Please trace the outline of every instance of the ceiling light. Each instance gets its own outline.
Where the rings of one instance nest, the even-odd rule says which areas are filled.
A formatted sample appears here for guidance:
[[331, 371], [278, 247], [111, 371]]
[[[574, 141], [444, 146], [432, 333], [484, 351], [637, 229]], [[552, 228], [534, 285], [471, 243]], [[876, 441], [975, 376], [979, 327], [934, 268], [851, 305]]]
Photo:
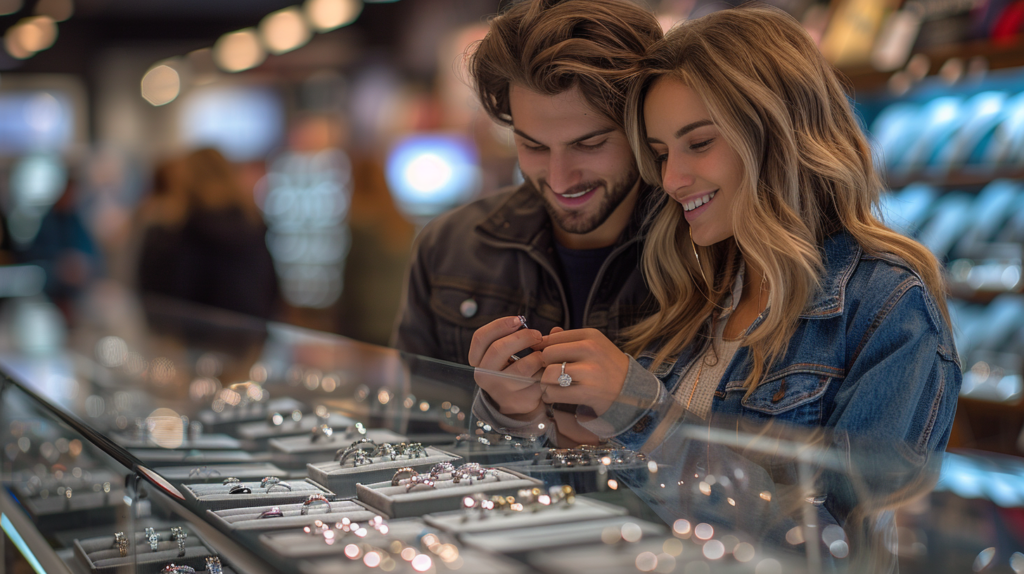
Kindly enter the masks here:
[[262, 41], [267, 50], [273, 54], [282, 54], [293, 50], [305, 44], [310, 40], [311, 33], [299, 8], [293, 6], [269, 14], [260, 22], [259, 30]]
[[262, 63], [265, 59], [266, 55], [255, 30], [251, 28], [247, 28], [223, 35], [214, 45], [214, 61], [222, 69], [229, 72], [238, 72], [252, 68]]
[[304, 5], [304, 10], [307, 18], [318, 32], [325, 32], [351, 24], [358, 18], [363, 8], [363, 0], [307, 0]]

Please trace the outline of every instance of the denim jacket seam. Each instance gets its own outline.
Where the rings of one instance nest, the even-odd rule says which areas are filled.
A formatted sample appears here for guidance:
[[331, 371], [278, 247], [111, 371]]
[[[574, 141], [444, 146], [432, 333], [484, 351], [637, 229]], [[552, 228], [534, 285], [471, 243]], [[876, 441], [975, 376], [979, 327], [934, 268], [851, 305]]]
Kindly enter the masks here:
[[905, 294], [912, 288], [916, 286], [922, 286], [920, 280], [915, 276], [905, 280], [895, 288], [883, 306], [876, 314], [868, 328], [862, 337], [852, 357], [850, 364], [856, 363], [860, 354], [878, 328], [888, 317], [891, 311], [902, 299]]
[[943, 368], [938, 370], [939, 383], [936, 395], [932, 403], [927, 423], [921, 434], [917, 443], [918, 449], [925, 450], [930, 439], [935, 424], [945, 391], [945, 373]]

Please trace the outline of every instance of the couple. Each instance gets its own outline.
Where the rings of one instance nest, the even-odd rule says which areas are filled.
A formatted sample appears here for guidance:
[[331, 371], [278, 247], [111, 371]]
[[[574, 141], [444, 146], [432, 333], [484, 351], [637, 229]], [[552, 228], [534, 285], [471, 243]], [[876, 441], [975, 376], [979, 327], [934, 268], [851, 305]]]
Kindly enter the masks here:
[[666, 416], [776, 421], [892, 444], [911, 461], [944, 449], [949, 437], [961, 380], [939, 264], [923, 246], [890, 230], [873, 215], [882, 188], [868, 145], [836, 75], [796, 20], [773, 8], [747, 7], [725, 10], [678, 25], [663, 37], [655, 16], [624, 0], [527, 0], [492, 20], [491, 30], [472, 55], [470, 68], [483, 106], [495, 120], [512, 127], [525, 184], [515, 191], [480, 200], [436, 220], [421, 233], [395, 341], [401, 349], [540, 381], [529, 385], [513, 378], [481, 377], [474, 412], [516, 434], [546, 434], [559, 446], [610, 440], [631, 448], [642, 448]]

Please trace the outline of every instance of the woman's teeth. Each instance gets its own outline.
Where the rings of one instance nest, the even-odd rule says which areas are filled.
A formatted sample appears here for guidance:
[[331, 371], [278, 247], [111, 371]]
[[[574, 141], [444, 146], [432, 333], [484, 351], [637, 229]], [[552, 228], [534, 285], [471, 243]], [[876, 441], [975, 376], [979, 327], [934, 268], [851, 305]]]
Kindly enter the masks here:
[[684, 211], [691, 211], [707, 203], [715, 196], [716, 192], [712, 192], [693, 200], [683, 204]]
[[588, 193], [594, 189], [595, 188], [591, 188], [574, 194], [562, 194], [562, 197], [567, 198], [577, 198], [582, 196]]

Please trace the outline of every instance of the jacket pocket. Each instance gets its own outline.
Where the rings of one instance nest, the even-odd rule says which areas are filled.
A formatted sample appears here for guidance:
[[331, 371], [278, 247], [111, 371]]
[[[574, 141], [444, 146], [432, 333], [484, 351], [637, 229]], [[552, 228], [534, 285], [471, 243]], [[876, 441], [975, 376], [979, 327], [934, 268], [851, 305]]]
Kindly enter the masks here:
[[[766, 419], [770, 418], [794, 424], [807, 425], [820, 425], [822, 418], [824, 396], [829, 386], [835, 378], [833, 373], [812, 368], [795, 369], [791, 368], [775, 375], [761, 384], [749, 395], [742, 398], [741, 405], [748, 415], [754, 414], [755, 418]], [[746, 393], [743, 380], [729, 382], [726, 388], [727, 392]]]
[[513, 291], [490, 285], [462, 286], [435, 284], [431, 291], [430, 308], [437, 319], [436, 323], [438, 342], [445, 355], [445, 359], [465, 364], [468, 360], [468, 353], [474, 332], [486, 324], [501, 317], [517, 315], [523, 312], [519, 297]]

